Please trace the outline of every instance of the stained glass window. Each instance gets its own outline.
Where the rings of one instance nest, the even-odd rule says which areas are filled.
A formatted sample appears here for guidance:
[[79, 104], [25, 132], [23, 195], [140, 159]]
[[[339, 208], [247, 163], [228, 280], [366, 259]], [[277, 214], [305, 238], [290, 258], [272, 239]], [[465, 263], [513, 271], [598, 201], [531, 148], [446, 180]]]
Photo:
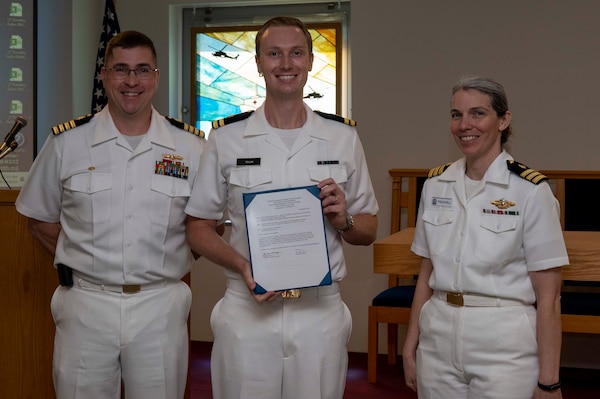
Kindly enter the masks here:
[[[191, 121], [195, 126], [208, 133], [213, 120], [219, 119], [230, 115], [255, 109], [261, 105], [266, 95], [264, 79], [258, 75], [255, 59], [255, 37], [259, 28], [255, 26], [244, 27], [210, 28], [193, 28], [192, 46], [195, 50], [195, 66], [192, 70], [192, 94]], [[304, 99], [312, 109], [330, 113], [340, 113], [341, 23], [324, 23], [322, 24], [307, 24], [313, 43], [314, 63], [305, 86]]]

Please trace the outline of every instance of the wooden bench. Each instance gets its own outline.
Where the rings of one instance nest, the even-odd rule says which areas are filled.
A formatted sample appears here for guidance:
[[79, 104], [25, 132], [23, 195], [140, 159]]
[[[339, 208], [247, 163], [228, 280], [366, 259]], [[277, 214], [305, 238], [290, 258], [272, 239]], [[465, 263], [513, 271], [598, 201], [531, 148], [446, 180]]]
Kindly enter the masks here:
[[[600, 230], [600, 220], [600, 216], [592, 210], [600, 187], [600, 171], [541, 171], [549, 178], [549, 182], [560, 204], [562, 226], [573, 226], [585, 231], [564, 231], [570, 262], [570, 266], [563, 268], [562, 319], [562, 332], [600, 334]], [[392, 192], [391, 235], [374, 243], [374, 272], [389, 275], [388, 288], [374, 298], [368, 313], [368, 382], [376, 382], [376, 373], [378, 346], [378, 323], [388, 324], [388, 364], [395, 364], [398, 353], [398, 325], [408, 324], [416, 276], [419, 272], [420, 258], [410, 251], [422, 185], [426, 178], [428, 169], [393, 169], [389, 171], [392, 178]], [[584, 220], [573, 220], [568, 217], [572, 214], [582, 214]], [[581, 183], [590, 183], [586, 189]], [[586, 194], [579, 193], [582, 186]], [[575, 194], [569, 192], [570, 186]]]

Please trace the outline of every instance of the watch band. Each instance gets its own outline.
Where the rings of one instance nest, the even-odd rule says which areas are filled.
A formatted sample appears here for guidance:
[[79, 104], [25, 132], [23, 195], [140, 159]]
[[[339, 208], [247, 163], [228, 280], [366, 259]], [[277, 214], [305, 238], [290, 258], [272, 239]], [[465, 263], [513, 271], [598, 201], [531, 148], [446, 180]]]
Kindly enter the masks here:
[[557, 390], [561, 388], [561, 382], [560, 379], [557, 383], [548, 385], [542, 384], [539, 382], [538, 381], [538, 386], [541, 390], [548, 391], [553, 391]]
[[334, 228], [338, 233], [342, 233], [346, 232], [352, 228], [354, 227], [354, 222], [353, 217], [351, 214], [347, 213], [346, 218], [346, 222], [347, 224], [345, 228], [339, 229], [335, 227]]

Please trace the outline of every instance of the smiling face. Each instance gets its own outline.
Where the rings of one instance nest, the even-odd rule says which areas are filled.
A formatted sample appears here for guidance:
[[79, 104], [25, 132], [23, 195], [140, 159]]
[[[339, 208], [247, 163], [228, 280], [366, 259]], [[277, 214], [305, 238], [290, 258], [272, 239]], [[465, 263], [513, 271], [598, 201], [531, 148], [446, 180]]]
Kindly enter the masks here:
[[267, 92], [267, 97], [303, 99], [303, 89], [307, 81], [309, 72], [312, 68], [313, 55], [310, 51], [306, 36], [300, 28], [293, 26], [271, 26], [264, 33], [260, 41], [260, 52], [256, 57], [258, 71], [264, 75]]
[[[152, 71], [148, 79], [140, 80], [134, 71], [130, 71], [126, 78], [120, 77], [113, 71], [102, 69], [102, 78], [108, 101], [110, 111], [113, 118], [129, 118], [139, 116], [146, 116], [150, 114], [152, 101], [158, 88], [160, 71]], [[139, 67], [148, 67], [152, 69], [156, 68], [156, 60], [151, 49], [143, 46], [129, 48], [117, 47], [113, 49], [112, 54], [106, 61], [107, 68], [112, 69], [121, 66], [132, 70]]]
[[467, 162], [478, 160], [485, 160], [491, 163], [502, 150], [501, 145], [501, 132], [509, 126], [511, 115], [509, 111], [503, 116], [499, 117], [496, 111], [492, 108], [490, 96], [475, 89], [457, 90], [452, 97], [450, 129], [459, 148], [467, 158]]

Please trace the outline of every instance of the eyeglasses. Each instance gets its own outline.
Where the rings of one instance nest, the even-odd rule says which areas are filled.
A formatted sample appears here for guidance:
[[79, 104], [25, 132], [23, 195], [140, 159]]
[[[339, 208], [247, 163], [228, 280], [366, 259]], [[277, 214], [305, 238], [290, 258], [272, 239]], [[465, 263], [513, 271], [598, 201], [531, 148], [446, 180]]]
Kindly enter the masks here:
[[131, 69], [126, 66], [120, 66], [118, 65], [113, 68], [103, 67], [107, 71], [113, 73], [115, 78], [120, 80], [128, 78], [131, 72], [134, 72], [135, 76], [140, 80], [147, 80], [153, 77], [153, 72], [157, 72], [159, 68], [152, 68], [149, 66], [141, 66]]

